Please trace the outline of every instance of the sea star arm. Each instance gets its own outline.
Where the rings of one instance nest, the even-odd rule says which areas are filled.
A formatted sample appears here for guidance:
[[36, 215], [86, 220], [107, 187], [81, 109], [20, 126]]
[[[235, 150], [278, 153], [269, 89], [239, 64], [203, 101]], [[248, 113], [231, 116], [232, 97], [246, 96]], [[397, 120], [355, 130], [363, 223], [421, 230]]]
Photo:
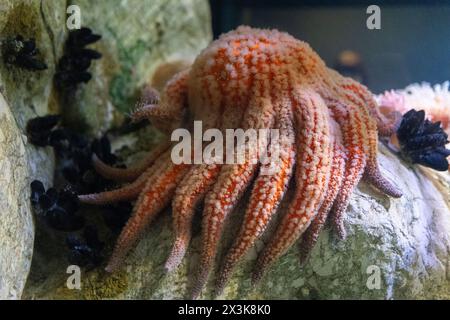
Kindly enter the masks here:
[[364, 177], [367, 182], [387, 195], [395, 198], [399, 198], [402, 196], [402, 192], [385, 178], [380, 171], [379, 167], [378, 162], [372, 161], [374, 162], [369, 162], [364, 173]]
[[143, 176], [132, 183], [125, 186], [121, 188], [110, 191], [107, 191], [93, 194], [79, 195], [78, 198], [82, 203], [94, 205], [103, 205], [115, 202], [122, 201], [129, 201], [137, 198], [142, 189], [145, 185], [146, 181], [148, 177], [145, 173]]
[[397, 198], [401, 198], [402, 194], [401, 190], [399, 189], [389, 181], [381, 174], [377, 157], [378, 153], [378, 139], [377, 132], [376, 128], [371, 128], [373, 129], [369, 131], [370, 137], [369, 151], [367, 163], [364, 174], [364, 178], [373, 186], [378, 189], [382, 192], [392, 197]]
[[123, 261], [128, 252], [140, 237], [144, 231], [158, 213], [167, 205], [168, 205], [177, 185], [186, 173], [188, 166], [184, 164], [176, 165], [170, 162], [165, 169], [160, 172], [155, 180], [149, 180], [146, 185], [143, 191], [140, 195], [134, 207], [133, 213], [120, 234], [105, 271], [112, 272], [117, 269]]
[[191, 237], [191, 228], [192, 220], [195, 210], [196, 205], [201, 201], [206, 193], [214, 182], [219, 173], [221, 165], [215, 164], [203, 164], [198, 166], [193, 167], [181, 182], [179, 187], [176, 189], [175, 196], [172, 203], [172, 208], [173, 226], [175, 233], [175, 239], [172, 250], [165, 264], [165, 268], [169, 273], [176, 268], [180, 263], [185, 253]]
[[[250, 140], [246, 147], [246, 156], [243, 164], [223, 165], [217, 181], [213, 188], [207, 195], [205, 201], [205, 206], [202, 225], [202, 250], [198, 274], [192, 292], [192, 298], [196, 299], [199, 295], [206, 282], [217, 248], [225, 218], [232, 210], [250, 182], [257, 168], [259, 157], [258, 152], [259, 148], [258, 143]], [[254, 128], [252, 129], [272, 128], [274, 118], [272, 102], [266, 98], [258, 97], [251, 101], [243, 120], [243, 129]]]
[[160, 95], [158, 91], [149, 84], [145, 84], [141, 90], [140, 97], [136, 108], [131, 114], [131, 118], [132, 122], [140, 122], [138, 121], [149, 119], [149, 115], [147, 114], [147, 110], [149, 106], [156, 105], [160, 102]]
[[171, 112], [158, 104], [147, 104], [138, 108], [131, 114], [131, 118], [133, 122], [137, 122], [153, 118], [170, 118]]
[[318, 213], [308, 228], [303, 235], [299, 246], [300, 250], [300, 264], [304, 264], [308, 258], [311, 251], [317, 241], [319, 235], [324, 226], [330, 210], [341, 186], [344, 176], [346, 154], [344, 148], [340, 142], [334, 142], [332, 166], [328, 188], [326, 197], [319, 210]]
[[332, 142], [330, 135], [329, 123], [330, 123], [328, 110], [322, 98], [317, 93], [304, 89], [299, 92], [294, 93], [294, 98], [297, 103], [295, 111], [297, 128], [296, 138], [297, 150], [297, 168], [295, 173], [296, 189], [294, 198], [271, 240], [259, 256], [252, 277], [253, 283], [257, 282], [262, 276], [267, 267], [283, 254], [294, 243], [309, 224], [316, 214], [325, 197], [329, 177], [331, 170]]
[[160, 100], [160, 95], [157, 89], [153, 88], [150, 84], [145, 84], [147, 85], [144, 85], [141, 91], [140, 97], [140, 101], [143, 103], [147, 104], [158, 103]]
[[[180, 263], [185, 253], [191, 237], [192, 218], [195, 212], [195, 207], [204, 197], [211, 187], [216, 181], [222, 165], [216, 164], [202, 164], [191, 169], [187, 175], [183, 179], [176, 191], [172, 206], [173, 226], [175, 233], [175, 241], [170, 254], [165, 264], [165, 268], [169, 273], [176, 268]], [[220, 120], [223, 134], [227, 128], [233, 128], [237, 126], [241, 123], [241, 118], [234, 107], [226, 106]]]
[[395, 133], [395, 131], [401, 120], [400, 116], [396, 115], [391, 119], [386, 118], [384, 114], [380, 110], [380, 109], [371, 92], [363, 85], [350, 78], [346, 78], [343, 82], [343, 87], [345, 90], [353, 92], [360, 100], [362, 104], [360, 107], [365, 108], [370, 116], [372, 122], [374, 121], [376, 128], [376, 132], [381, 136], [389, 136]]
[[148, 119], [158, 128], [164, 132], [169, 133], [173, 127], [179, 127], [185, 113], [187, 105], [188, 82], [189, 76], [189, 70], [185, 70], [175, 75], [167, 84], [161, 97], [160, 101], [156, 104], [149, 104], [139, 108], [131, 115], [132, 121], [138, 121]]
[[377, 157], [378, 153], [378, 134], [383, 135], [389, 135], [393, 133], [395, 125], [391, 124], [381, 118], [382, 116], [376, 103], [370, 92], [364, 87], [356, 83], [355, 83], [344, 86], [351, 91], [347, 94], [347, 98], [358, 108], [360, 115], [367, 127], [367, 138], [363, 141], [366, 146], [367, 162], [364, 174], [365, 179], [376, 188], [388, 195], [395, 198], [398, 198], [402, 196], [402, 192], [384, 177], [383, 176], [380, 171]]
[[367, 161], [365, 153], [366, 150], [367, 132], [366, 122], [362, 119], [356, 107], [352, 104], [342, 105], [341, 103], [333, 101], [328, 101], [327, 105], [332, 110], [333, 116], [336, 121], [340, 126], [342, 130], [344, 147], [347, 151], [347, 158], [345, 170], [344, 179], [331, 211], [331, 218], [338, 235], [341, 239], [345, 238], [346, 232], [343, 223], [344, 214], [350, 200], [350, 196], [362, 177]]
[[388, 195], [397, 198], [402, 197], [402, 192], [384, 177], [382, 175], [379, 168], [377, 156], [378, 152], [378, 134], [384, 136], [388, 136], [395, 132], [398, 121], [390, 121], [383, 116], [374, 98], [367, 88], [347, 78], [343, 87], [353, 94], [348, 93], [347, 98], [354, 104], [358, 106], [360, 113], [367, 125], [368, 131], [368, 138], [366, 142], [368, 145], [368, 156], [366, 169], [364, 175], [365, 179], [376, 188]]
[[220, 295], [230, 276], [235, 266], [239, 261], [254, 244], [266, 228], [277, 208], [286, 191], [292, 172], [295, 160], [295, 152], [294, 148], [295, 142], [294, 132], [292, 120], [292, 106], [289, 104], [282, 108], [281, 114], [277, 114], [277, 125], [280, 131], [280, 140], [271, 142], [272, 148], [279, 148], [278, 159], [274, 160], [275, 168], [270, 168], [272, 163], [263, 164], [261, 169], [274, 170], [266, 173], [261, 171], [254, 184], [242, 227], [233, 245], [227, 254], [224, 264], [216, 284], [215, 294]]
[[148, 181], [152, 181], [156, 179], [159, 175], [159, 171], [165, 167], [166, 162], [170, 160], [169, 156], [170, 152], [166, 151], [163, 155], [158, 158], [154, 165], [146, 170], [138, 179], [131, 183], [121, 188], [114, 190], [91, 194], [83, 195], [79, 195], [78, 197], [81, 202], [88, 204], [98, 205], [102, 205], [114, 202], [132, 200], [138, 197], [144, 188]]
[[97, 173], [106, 178], [116, 181], [125, 181], [123, 182], [133, 181], [139, 177], [145, 171], [156, 161], [158, 157], [168, 149], [170, 145], [169, 143], [164, 143], [159, 145], [148, 154], [141, 162], [134, 166], [129, 168], [124, 169], [120, 168], [113, 167], [106, 164], [102, 161], [94, 154], [92, 158], [93, 165]]

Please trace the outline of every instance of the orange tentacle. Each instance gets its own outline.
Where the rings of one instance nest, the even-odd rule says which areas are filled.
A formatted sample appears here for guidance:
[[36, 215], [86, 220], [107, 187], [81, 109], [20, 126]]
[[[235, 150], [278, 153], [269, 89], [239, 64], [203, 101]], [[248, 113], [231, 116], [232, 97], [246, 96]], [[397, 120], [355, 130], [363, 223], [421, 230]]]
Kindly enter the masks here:
[[167, 205], [168, 205], [173, 194], [176, 186], [188, 170], [188, 165], [185, 164], [175, 165], [169, 162], [166, 168], [158, 176], [155, 180], [149, 180], [146, 185], [142, 193], [141, 193], [135, 206], [131, 217], [123, 229], [116, 243], [115, 247], [105, 271], [112, 272], [120, 266], [128, 252], [141, 236], [143, 232], [157, 214]]
[[263, 169], [271, 170], [270, 174], [264, 174], [263, 170], [256, 179], [245, 215], [243, 224], [238, 236], [234, 242], [225, 259], [225, 262], [217, 281], [215, 294], [220, 295], [234, 267], [239, 261], [254, 244], [266, 228], [273, 215], [276, 211], [280, 202], [284, 195], [291, 177], [295, 159], [295, 154], [294, 150], [295, 140], [292, 119], [292, 109], [289, 103], [282, 108], [281, 115], [277, 115], [280, 131], [280, 141], [271, 141], [272, 148], [278, 148], [279, 159], [275, 159], [275, 168], [269, 169], [272, 163], [265, 164]]
[[331, 161], [332, 145], [330, 134], [328, 109], [320, 96], [311, 90], [302, 89], [294, 93], [294, 98], [297, 103], [294, 113], [297, 121], [297, 167], [295, 176], [296, 188], [294, 199], [269, 243], [259, 256], [252, 277], [254, 284], [261, 278], [265, 270], [289, 248], [298, 238], [315, 216], [325, 197], [327, 186], [332, 165]]
[[195, 208], [215, 181], [219, 173], [221, 166], [217, 164], [208, 165], [204, 164], [192, 168], [190, 172], [184, 177], [176, 191], [175, 196], [173, 200], [172, 207], [173, 224], [175, 233], [175, 239], [172, 250], [165, 264], [165, 269], [169, 272], [173, 271], [181, 262], [183, 258], [191, 238], [191, 226]]
[[131, 118], [134, 122], [146, 119], [150, 120], [157, 128], [166, 133], [171, 133], [174, 128], [179, 128], [185, 115], [188, 97], [188, 91], [189, 69], [177, 74], [168, 82], [160, 99], [157, 104], [149, 104], [137, 109], [131, 116]]
[[348, 154], [344, 176], [345, 178], [333, 205], [331, 213], [331, 218], [338, 235], [341, 239], [345, 238], [346, 232], [343, 223], [343, 218], [349, 202], [351, 194], [359, 182], [361, 178], [365, 168], [367, 160], [366, 153], [369, 147], [365, 142], [368, 138], [366, 135], [368, 131], [366, 126], [367, 122], [362, 119], [356, 107], [352, 104], [344, 105], [335, 101], [328, 101], [328, 107], [332, 110], [335, 121], [341, 126], [344, 146]]
[[108, 165], [103, 162], [94, 154], [92, 159], [95, 170], [102, 176], [108, 179], [116, 181], [126, 181], [124, 182], [133, 181], [136, 179], [148, 168], [156, 161], [158, 157], [162, 154], [169, 148], [170, 144], [168, 143], [164, 143], [154, 148], [139, 164], [132, 167], [124, 169], [112, 167]]
[[328, 188], [327, 194], [324, 201], [321, 206], [317, 215], [303, 235], [302, 240], [300, 243], [300, 263], [303, 264], [307, 259], [312, 249], [316, 243], [319, 235], [324, 226], [331, 208], [340, 188], [344, 178], [345, 162], [346, 157], [344, 147], [338, 142], [334, 142], [332, 166]]
[[160, 170], [166, 166], [167, 161], [170, 161], [170, 152], [168, 151], [159, 157], [154, 165], [146, 170], [136, 181], [121, 188], [115, 190], [103, 192], [92, 194], [83, 195], [79, 195], [78, 198], [82, 203], [97, 205], [102, 205], [115, 202], [122, 201], [126, 201], [133, 200], [137, 198], [144, 188], [148, 181], [154, 181], [158, 176]]
[[[242, 194], [250, 182], [257, 168], [257, 164], [260, 156], [258, 153], [258, 144], [251, 141], [246, 145], [245, 152], [246, 156], [243, 164], [228, 164], [223, 166], [218, 179], [212, 190], [206, 195], [202, 227], [202, 250], [200, 266], [197, 278], [192, 291], [192, 298], [196, 300], [207, 280], [211, 266], [213, 262], [225, 219], [234, 207]], [[273, 127], [273, 107], [269, 99], [259, 97], [252, 101], [243, 120], [243, 128], [246, 129], [252, 128], [256, 129], [263, 128], [267, 129]]]
[[346, 95], [347, 99], [351, 101], [351, 103], [358, 107], [360, 116], [367, 125], [368, 139], [364, 141], [368, 146], [368, 150], [366, 154], [368, 155], [366, 168], [364, 173], [366, 180], [379, 190], [390, 196], [397, 198], [402, 197], [402, 192], [383, 176], [380, 171], [377, 157], [378, 153], [378, 134], [388, 136], [395, 132], [396, 124], [389, 123], [382, 115], [371, 93], [363, 86], [348, 79], [350, 83], [343, 86], [349, 91]]
[[[173, 225], [175, 233], [175, 241], [171, 252], [166, 262], [165, 267], [166, 271], [170, 272], [176, 268], [180, 263], [185, 254], [188, 245], [191, 238], [191, 228], [192, 220], [197, 204], [204, 199], [205, 194], [209, 191], [217, 179], [222, 165], [218, 164], [202, 164], [192, 168], [182, 181], [176, 191], [172, 204]], [[225, 108], [221, 118], [222, 133], [227, 129], [237, 127], [242, 121], [240, 114], [233, 108], [228, 105]]]

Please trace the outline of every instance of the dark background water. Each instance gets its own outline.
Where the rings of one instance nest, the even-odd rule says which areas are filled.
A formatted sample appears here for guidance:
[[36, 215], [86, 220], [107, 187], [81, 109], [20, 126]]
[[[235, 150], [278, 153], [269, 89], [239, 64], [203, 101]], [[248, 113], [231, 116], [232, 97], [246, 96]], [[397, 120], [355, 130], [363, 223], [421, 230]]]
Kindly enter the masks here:
[[[375, 93], [392, 88], [402, 88], [411, 83], [426, 81], [432, 84], [450, 80], [450, 1], [357, 1], [343, 0], [339, 1], [321, 0], [258, 0], [211, 0], [214, 33], [216, 37], [221, 33], [228, 31], [239, 25], [244, 24], [256, 27], [275, 28], [288, 32], [298, 38], [308, 42], [332, 68], [339, 66], [339, 54], [346, 49], [355, 52], [361, 57], [360, 67], [366, 76], [364, 81]], [[369, 16], [365, 11], [370, 4], [377, 4], [381, 10], [381, 30], [369, 30], [366, 25], [366, 21]]]

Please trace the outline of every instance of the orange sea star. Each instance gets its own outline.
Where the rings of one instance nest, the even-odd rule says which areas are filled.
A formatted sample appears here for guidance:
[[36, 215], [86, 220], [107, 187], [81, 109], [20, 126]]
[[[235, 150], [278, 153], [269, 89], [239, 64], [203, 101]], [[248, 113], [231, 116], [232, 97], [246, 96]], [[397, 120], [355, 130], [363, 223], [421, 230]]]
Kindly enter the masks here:
[[400, 197], [402, 193], [381, 176], [377, 162], [378, 134], [390, 135], [394, 127], [380, 113], [371, 93], [364, 86], [329, 69], [308, 44], [279, 31], [241, 27], [223, 35], [202, 52], [189, 69], [176, 75], [167, 85], [158, 103], [143, 107], [134, 118], [148, 118], [157, 127], [167, 133], [178, 127], [192, 130], [193, 120], [202, 120], [204, 129], [217, 128], [223, 131], [230, 128], [256, 129], [277, 128], [280, 134], [278, 149], [281, 155], [271, 175], [262, 174], [261, 156], [256, 145], [250, 144], [246, 146], [247, 159], [241, 164], [174, 164], [170, 158], [169, 145], [160, 146], [139, 166], [128, 169], [111, 168], [94, 158], [96, 169], [106, 177], [123, 181], [135, 181], [121, 189], [103, 193], [78, 196], [85, 203], [100, 204], [126, 199], [138, 198], [133, 214], [120, 235], [106, 270], [113, 271], [119, 267], [126, 255], [158, 212], [172, 201], [175, 242], [166, 264], [167, 271], [175, 269], [181, 262], [191, 238], [191, 224], [196, 206], [204, 202], [202, 229], [202, 253], [192, 297], [197, 298], [205, 284], [215, 256], [225, 220], [245, 190], [252, 185], [252, 190], [242, 226], [231, 248], [228, 252], [217, 282], [216, 293], [221, 293], [234, 267], [265, 230], [289, 187], [295, 188], [292, 200], [272, 238], [258, 258], [252, 280], [257, 281], [270, 264], [278, 258], [307, 230], [303, 241], [302, 256], [306, 256], [313, 246], [330, 210], [333, 223], [341, 237], [345, 236], [343, 217], [353, 190], [364, 175], [376, 188], [394, 197]]

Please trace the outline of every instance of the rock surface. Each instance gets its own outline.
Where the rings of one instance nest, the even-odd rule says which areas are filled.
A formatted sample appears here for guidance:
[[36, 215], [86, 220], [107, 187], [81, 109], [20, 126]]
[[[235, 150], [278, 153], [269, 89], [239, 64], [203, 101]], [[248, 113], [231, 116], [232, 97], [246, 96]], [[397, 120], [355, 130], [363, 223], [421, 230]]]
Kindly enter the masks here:
[[211, 39], [211, 26], [208, 2], [204, 0], [171, 1], [163, 0], [125, 1], [97, 1], [94, 6], [90, 0], [77, 0], [72, 2], [80, 7], [83, 26], [88, 26], [95, 33], [102, 35], [102, 39], [91, 47], [103, 55], [102, 59], [94, 61], [90, 69], [93, 76], [92, 80], [70, 100], [65, 111], [66, 119], [80, 128], [80, 125], [94, 133], [105, 130], [121, 121], [133, 109], [142, 86], [150, 81], [158, 66], [169, 62], [183, 60], [193, 60], [200, 50], [208, 45]]
[[[408, 167], [385, 148], [381, 147], [380, 160], [383, 173], [405, 191], [402, 199], [392, 199], [378, 193], [362, 182], [352, 197], [345, 223], [348, 233], [347, 239], [339, 242], [328, 228], [322, 233], [309, 261], [301, 268], [298, 263], [297, 246], [293, 248], [275, 264], [259, 286], [253, 289], [250, 285], [250, 271], [257, 253], [264, 245], [262, 240], [238, 268], [233, 278], [221, 298], [228, 299], [425, 299], [450, 299], [449, 259], [450, 255], [450, 176], [446, 173], [440, 174], [416, 167]], [[165, 212], [151, 227], [146, 235], [129, 257], [124, 268], [116, 274], [108, 275], [100, 269], [82, 272], [82, 290], [70, 290], [65, 287], [67, 263], [53, 261], [50, 269], [41, 271], [34, 287], [26, 293], [28, 298], [75, 299], [178, 299], [187, 297], [196, 268], [200, 250], [199, 217], [195, 224], [197, 228], [195, 238], [183, 263], [175, 273], [166, 275], [163, 270], [163, 265], [171, 247], [172, 235], [170, 212]], [[243, 212], [242, 204], [230, 218], [221, 247], [222, 258], [224, 248], [228, 247], [238, 228]], [[213, 280], [211, 276], [207, 290], [201, 298], [211, 298]]]
[[39, 179], [47, 186], [52, 184], [54, 167], [53, 154], [49, 148], [36, 148], [28, 143], [23, 131], [28, 119], [58, 111], [58, 106], [55, 100], [52, 78], [55, 67], [56, 58], [61, 52], [64, 35], [64, 30], [56, 27], [64, 23], [64, 2], [33, 1], [2, 1], [0, 5], [0, 40], [3, 46], [5, 39], [21, 35], [26, 39], [35, 38], [37, 46], [40, 51], [39, 58], [47, 64], [48, 70], [36, 72], [21, 69], [16, 66], [4, 64], [4, 57], [0, 55], [0, 168], [2, 180], [0, 194], [0, 299], [20, 299], [30, 267], [33, 249], [34, 229], [29, 199], [29, 185], [32, 180]]
[[28, 179], [26, 175], [27, 171], [27, 158], [24, 143], [19, 129], [3, 96], [0, 93], [0, 169], [2, 176], [0, 180], [2, 187], [0, 191], [0, 262], [0, 299], [8, 299], [20, 297], [31, 263], [34, 233], [33, 224], [26, 196], [26, 190]]
[[[61, 111], [76, 129], [84, 129], [96, 134], [120, 122], [133, 104], [139, 86], [148, 82], [159, 64], [181, 59], [191, 60], [211, 39], [209, 8], [206, 0], [166, 1], [147, 0], [136, 2], [132, 6], [126, 1], [105, 1], [94, 4], [88, 1], [74, 1], [81, 9], [82, 26], [87, 26], [103, 36], [103, 41], [92, 47], [103, 54], [103, 59], [94, 62], [90, 69], [93, 79], [87, 84], [81, 85], [77, 91], [67, 99], [58, 94], [52, 79], [59, 59], [63, 54], [64, 42], [67, 37], [66, 18], [66, 9], [73, 1], [5, 0], [0, 2], [0, 41], [3, 46], [6, 39], [20, 35], [27, 39], [35, 38], [39, 52], [38, 59], [46, 63], [48, 70], [33, 72], [4, 63], [4, 57], [0, 55], [0, 88], [1, 98], [0, 147], [0, 166], [6, 186], [0, 192], [1, 221], [0, 228], [0, 298], [20, 298], [30, 267], [35, 233], [29, 201], [29, 183], [35, 179], [41, 180], [47, 187], [53, 184], [54, 163], [52, 150], [48, 148], [36, 148], [27, 143], [24, 131], [27, 121], [31, 118]], [[34, 260], [39, 261], [39, 251]], [[49, 244], [55, 240], [51, 238]]]

